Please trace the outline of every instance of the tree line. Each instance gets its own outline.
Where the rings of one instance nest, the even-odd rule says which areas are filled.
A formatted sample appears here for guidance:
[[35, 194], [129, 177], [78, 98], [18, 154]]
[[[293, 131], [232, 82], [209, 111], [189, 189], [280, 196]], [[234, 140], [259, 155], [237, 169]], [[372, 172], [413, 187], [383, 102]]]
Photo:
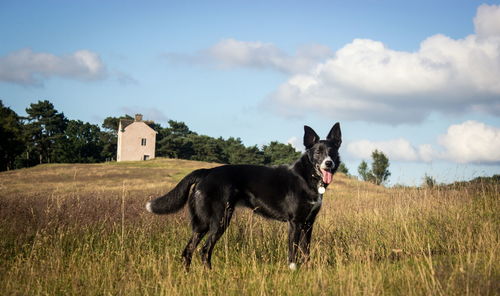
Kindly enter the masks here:
[[[114, 160], [116, 156], [117, 144], [117, 132], [120, 119], [134, 119], [128, 115], [120, 117], [106, 117], [101, 126], [78, 120], [69, 119], [55, 108], [53, 104], [47, 100], [32, 103], [26, 110], [27, 116], [20, 116], [0, 101], [0, 171], [28, 167], [44, 163], [93, 163]], [[167, 127], [162, 127], [159, 123], [147, 122], [151, 128], [158, 132], [156, 144], [156, 156], [232, 164], [248, 164], [271, 165], [289, 164], [299, 158], [301, 153], [297, 151], [289, 144], [285, 144], [274, 141], [262, 147], [254, 146], [245, 146], [240, 138], [231, 137], [226, 139], [200, 135], [190, 129], [184, 122], [169, 120]]]
[[[124, 115], [120, 117], [106, 117], [101, 126], [78, 120], [69, 120], [63, 113], [58, 111], [50, 101], [46, 100], [31, 104], [26, 110], [27, 116], [21, 117], [0, 101], [0, 171], [23, 168], [45, 163], [94, 163], [114, 160], [116, 156], [118, 127], [121, 119], [135, 119], [129, 115]], [[231, 137], [227, 139], [217, 138], [199, 134], [191, 130], [183, 121], [168, 120], [168, 126], [164, 127], [157, 123], [151, 122], [145, 122], [157, 132], [156, 145], [156, 156], [192, 160], [231, 164], [279, 165], [292, 163], [302, 155], [290, 145], [273, 141], [263, 147], [253, 146], [245, 146], [240, 138]], [[361, 179], [379, 185], [385, 183], [390, 175], [389, 168], [389, 161], [382, 151], [375, 150], [372, 154], [373, 161], [370, 169], [364, 159], [358, 168], [358, 173]], [[342, 162], [338, 171], [349, 175], [347, 167]]]

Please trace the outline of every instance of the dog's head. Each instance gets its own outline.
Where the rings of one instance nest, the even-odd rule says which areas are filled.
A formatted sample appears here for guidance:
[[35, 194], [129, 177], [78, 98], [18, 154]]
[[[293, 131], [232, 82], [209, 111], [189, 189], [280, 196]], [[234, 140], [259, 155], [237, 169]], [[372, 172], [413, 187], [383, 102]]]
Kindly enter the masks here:
[[304, 145], [306, 149], [306, 153], [313, 166], [317, 176], [321, 177], [324, 185], [326, 186], [332, 181], [332, 177], [340, 165], [340, 159], [338, 151], [341, 145], [341, 135], [340, 124], [337, 122], [331, 129], [325, 140], [321, 140], [314, 130], [308, 126], [304, 126], [305, 133], [304, 136]]

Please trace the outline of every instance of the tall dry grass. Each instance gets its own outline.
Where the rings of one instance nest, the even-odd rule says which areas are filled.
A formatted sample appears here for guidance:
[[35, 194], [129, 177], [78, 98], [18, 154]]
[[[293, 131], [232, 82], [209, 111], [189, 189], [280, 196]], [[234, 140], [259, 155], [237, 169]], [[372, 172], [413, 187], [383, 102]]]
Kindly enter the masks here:
[[313, 234], [311, 261], [296, 272], [288, 271], [286, 263], [286, 224], [261, 218], [241, 208], [236, 212], [229, 228], [217, 245], [213, 255], [213, 271], [205, 271], [198, 257], [194, 258], [191, 273], [183, 271], [180, 255], [190, 234], [186, 210], [170, 216], [154, 216], [144, 211], [144, 204], [149, 198], [164, 193], [192, 169], [213, 164], [171, 160], [156, 160], [143, 163], [84, 165], [48, 165], [0, 174], [0, 295], [7, 295], [500, 295], [500, 215], [499, 184], [453, 188], [420, 189], [416, 188], [388, 189], [360, 182], [338, 175], [328, 191]]

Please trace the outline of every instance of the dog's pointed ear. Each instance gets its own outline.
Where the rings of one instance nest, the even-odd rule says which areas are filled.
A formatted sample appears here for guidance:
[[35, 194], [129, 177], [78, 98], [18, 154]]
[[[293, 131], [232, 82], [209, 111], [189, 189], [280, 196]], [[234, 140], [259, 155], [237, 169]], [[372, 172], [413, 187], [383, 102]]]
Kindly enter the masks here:
[[326, 139], [329, 141], [333, 141], [337, 146], [339, 148], [342, 142], [341, 135], [341, 131], [339, 122], [336, 122], [330, 131]]
[[306, 125], [304, 127], [304, 138], [303, 142], [306, 149], [310, 149], [313, 146], [319, 141], [319, 137], [313, 129]]

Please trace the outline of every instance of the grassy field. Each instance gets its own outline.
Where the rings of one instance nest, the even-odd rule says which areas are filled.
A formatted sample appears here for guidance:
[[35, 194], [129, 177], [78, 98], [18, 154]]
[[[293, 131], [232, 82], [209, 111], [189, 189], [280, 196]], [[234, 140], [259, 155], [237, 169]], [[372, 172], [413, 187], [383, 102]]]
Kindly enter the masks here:
[[311, 261], [297, 271], [287, 270], [286, 224], [252, 215], [248, 210], [238, 209], [229, 228], [215, 248], [212, 271], [205, 271], [198, 256], [194, 258], [190, 274], [183, 270], [180, 255], [190, 235], [186, 210], [170, 216], [155, 216], [144, 211], [144, 202], [167, 191], [188, 172], [196, 168], [211, 167], [216, 164], [161, 159], [147, 162], [85, 165], [44, 165], [29, 169], [0, 173], [0, 295], [500, 295], [500, 185], [491, 183], [455, 188], [417, 189], [388, 189], [357, 181], [338, 174], [327, 192], [313, 235]]

